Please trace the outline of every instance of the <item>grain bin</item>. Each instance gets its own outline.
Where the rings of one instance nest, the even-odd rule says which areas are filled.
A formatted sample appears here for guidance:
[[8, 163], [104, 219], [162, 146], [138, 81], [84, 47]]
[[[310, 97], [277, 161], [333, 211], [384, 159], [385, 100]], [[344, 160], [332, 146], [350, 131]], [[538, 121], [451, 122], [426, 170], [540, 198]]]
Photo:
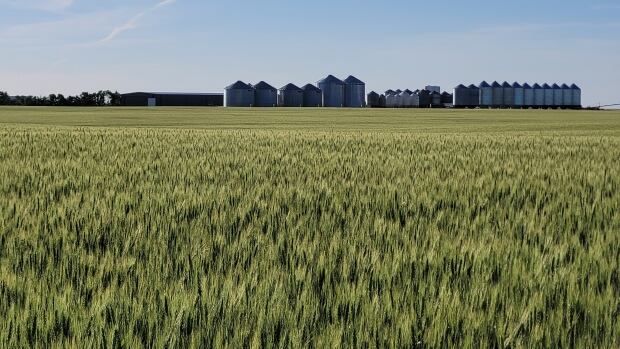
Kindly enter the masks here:
[[523, 86], [516, 82], [514, 82], [512, 86], [513, 90], [514, 102], [514, 107], [519, 108], [523, 108], [524, 106], [524, 90]]
[[454, 88], [454, 99], [453, 103], [455, 108], [465, 108], [470, 106], [470, 92], [468, 88], [462, 84], [460, 84]]
[[553, 107], [554, 105], [554, 92], [552, 87], [546, 83], [541, 87], [544, 89], [544, 106], [547, 107]]
[[502, 105], [505, 107], [509, 107], [510, 108], [514, 107], [514, 90], [512, 86], [512, 85], [505, 81], [502, 85], [503, 97], [503, 101]]
[[365, 99], [366, 95], [365, 88], [365, 83], [353, 76], [350, 76], [344, 80], [345, 85], [344, 86], [344, 103], [345, 107], [352, 108], [360, 108], [365, 107]]
[[523, 86], [524, 96], [524, 107], [527, 108], [533, 107], [535, 105], [534, 100], [534, 89], [527, 83], [526, 82]]
[[241, 81], [238, 81], [233, 84], [225, 88], [226, 103], [226, 107], [250, 107], [254, 105], [254, 89], [249, 85]]
[[274, 87], [263, 81], [262, 81], [254, 86], [255, 96], [255, 107], [273, 107], [277, 106], [277, 89]]
[[405, 91], [401, 91], [397, 96], [396, 94], [396, 101], [395, 103], [397, 108], [402, 108], [406, 107], [406, 103], [407, 105], [409, 95]]
[[330, 75], [325, 78], [317, 82], [318, 87], [322, 90], [323, 100], [323, 107], [332, 107], [339, 108], [344, 106], [344, 94], [345, 86], [344, 82], [337, 78], [332, 75]]
[[386, 108], [393, 108], [397, 107], [397, 100], [395, 91], [387, 91], [386, 96], [385, 94], [386, 102]]
[[431, 93], [431, 104], [432, 108], [437, 108], [442, 106], [441, 99], [441, 95], [439, 92], [433, 91]]
[[536, 82], [533, 86], [534, 94], [534, 106], [537, 107], [541, 107], [545, 106], [545, 89], [537, 83]]
[[279, 89], [278, 102], [278, 106], [283, 107], [302, 107], [304, 101], [303, 90], [297, 86], [291, 83], [290, 83]]
[[380, 95], [373, 91], [371, 91], [367, 96], [367, 106], [371, 108], [379, 108], [380, 106]]
[[572, 91], [570, 87], [566, 84], [562, 84], [561, 87], [562, 91], [563, 101], [562, 105], [567, 108], [572, 107], [573, 103], [572, 102]]
[[430, 92], [426, 90], [421, 90], [417, 92], [419, 103], [419, 107], [423, 108], [427, 108], [431, 107], [432, 102], [432, 98]]
[[503, 87], [496, 80], [492, 85], [493, 93], [493, 97], [492, 106], [495, 107], [500, 107], [502, 106], [504, 102], [503, 91]]
[[409, 97], [409, 103], [410, 107], [415, 108], [419, 108], [420, 106], [420, 98], [418, 93], [412, 91], [410, 96]]
[[385, 95], [381, 94], [383, 95], [380, 95], [379, 100], [379, 107], [384, 108], [386, 107], [386, 99]]
[[479, 105], [482, 107], [487, 108], [492, 106], [493, 102], [493, 88], [485, 81], [483, 81], [480, 85], [479, 87], [480, 95]]
[[308, 84], [302, 87], [303, 93], [303, 107], [322, 107], [322, 91], [317, 87], [311, 84]]
[[563, 104], [563, 92], [561, 88], [558, 84], [554, 83], [552, 86], [553, 92], [553, 106], [556, 107], [561, 107]]
[[571, 84], [572, 96], [572, 107], [575, 108], [581, 108], [582, 106], [581, 97], [582, 99], [582, 92], [580, 88], [580, 87], [575, 84]]
[[468, 107], [474, 108], [480, 106], [480, 89], [476, 86], [474, 84], [470, 84], [468, 87]]
[[449, 107], [453, 106], [453, 95], [449, 93], [444, 91], [445, 92], [441, 93], [441, 103], [443, 107]]

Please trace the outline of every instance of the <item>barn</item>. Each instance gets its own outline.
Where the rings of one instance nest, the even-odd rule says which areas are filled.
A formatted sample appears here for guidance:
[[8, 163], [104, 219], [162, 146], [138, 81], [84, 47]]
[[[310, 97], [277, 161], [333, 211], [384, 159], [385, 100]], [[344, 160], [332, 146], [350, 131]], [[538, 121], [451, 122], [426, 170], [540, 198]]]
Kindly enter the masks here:
[[123, 106], [152, 106], [192, 106], [213, 107], [224, 106], [224, 95], [220, 93], [172, 93], [150, 92], [134, 92], [130, 93], [122, 94], [120, 104]]

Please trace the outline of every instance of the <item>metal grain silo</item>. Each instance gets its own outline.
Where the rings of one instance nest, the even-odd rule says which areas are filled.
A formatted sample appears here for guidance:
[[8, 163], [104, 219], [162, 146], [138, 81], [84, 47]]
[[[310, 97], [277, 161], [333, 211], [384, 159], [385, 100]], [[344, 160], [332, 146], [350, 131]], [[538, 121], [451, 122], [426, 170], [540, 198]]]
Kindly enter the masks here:
[[303, 93], [303, 107], [322, 107], [322, 91], [317, 87], [311, 84], [308, 84], [302, 87]]
[[545, 96], [546, 90], [541, 86], [537, 83], [535, 83], [533, 87], [534, 93], [534, 106], [537, 107], [544, 107], [545, 105]]
[[514, 105], [514, 90], [512, 86], [512, 85], [505, 81], [502, 85], [503, 97], [503, 101], [502, 106], [512, 108]]
[[403, 91], [400, 92], [400, 93], [396, 95], [396, 106], [399, 108], [403, 108], [407, 107], [408, 98], [409, 96], [407, 92]]
[[552, 86], [553, 92], [553, 106], [556, 107], [561, 107], [563, 104], [563, 92], [561, 88], [558, 84], [554, 83]]
[[492, 85], [493, 93], [493, 97], [492, 106], [498, 108], [502, 106], [504, 102], [503, 91], [503, 87], [496, 80]]
[[544, 104], [542, 104], [546, 107], [552, 107], [554, 104], [554, 95], [553, 88], [549, 85], [546, 82], [542, 87], [544, 90]]
[[278, 102], [278, 106], [285, 107], [302, 107], [304, 102], [304, 98], [303, 90], [295, 85], [290, 83], [279, 89]]
[[344, 106], [345, 96], [344, 94], [345, 86], [344, 82], [337, 78], [332, 75], [330, 75], [325, 78], [317, 82], [318, 87], [322, 90], [323, 98], [323, 107], [332, 107], [339, 108]]
[[365, 88], [365, 83], [353, 76], [350, 76], [344, 80], [344, 91], [345, 99], [344, 97], [345, 104], [344, 102], [345, 107], [352, 108], [361, 108], [365, 106], [365, 99], [366, 95]]
[[386, 91], [385, 100], [386, 98], [386, 108], [393, 108], [397, 107], [397, 100], [395, 91]]
[[470, 106], [470, 93], [469, 88], [468, 88], [462, 84], [460, 84], [454, 88], [454, 99], [453, 103], [455, 108], [466, 108]]
[[441, 99], [441, 95], [439, 92], [433, 91], [431, 93], [431, 104], [432, 108], [437, 108], [442, 106]]
[[274, 87], [263, 81], [262, 81], [254, 86], [255, 96], [255, 107], [273, 107], [277, 106], [277, 89]]
[[432, 98], [430, 92], [426, 90], [420, 90], [417, 92], [419, 103], [419, 107], [422, 108], [427, 108], [431, 107], [432, 103]]
[[385, 95], [381, 94], [383, 95], [380, 95], [379, 100], [379, 107], [381, 108], [385, 108], [386, 106], [386, 99]]
[[473, 84], [471, 84], [467, 87], [468, 91], [468, 107], [474, 108], [480, 106], [480, 89], [476, 86]]
[[568, 108], [572, 107], [572, 91], [570, 87], [566, 84], [562, 84], [561, 88], [562, 90], [563, 101], [562, 106]]
[[572, 96], [572, 107], [575, 108], [581, 108], [582, 106], [581, 97], [582, 99], [582, 92], [580, 88], [580, 87], [575, 84], [571, 84]]
[[367, 106], [371, 108], [376, 108], [380, 107], [380, 95], [373, 91], [371, 91], [367, 96]]
[[492, 106], [493, 102], [493, 88], [485, 81], [484, 81], [479, 85], [480, 97], [479, 103], [480, 107], [482, 107], [487, 108]]
[[449, 107], [453, 106], [453, 94], [447, 93], [449, 92], [443, 91], [445, 92], [441, 93], [441, 103], [443, 107]]
[[514, 82], [512, 86], [513, 90], [514, 102], [514, 107], [519, 108], [523, 108], [524, 106], [524, 90], [523, 86], [516, 82]]
[[254, 104], [254, 89], [249, 85], [241, 81], [237, 81], [237, 82], [225, 88], [226, 107], [252, 107]]
[[533, 107], [535, 105], [534, 100], [534, 89], [527, 83], [526, 82], [523, 86], [524, 96], [524, 107], [527, 108]]

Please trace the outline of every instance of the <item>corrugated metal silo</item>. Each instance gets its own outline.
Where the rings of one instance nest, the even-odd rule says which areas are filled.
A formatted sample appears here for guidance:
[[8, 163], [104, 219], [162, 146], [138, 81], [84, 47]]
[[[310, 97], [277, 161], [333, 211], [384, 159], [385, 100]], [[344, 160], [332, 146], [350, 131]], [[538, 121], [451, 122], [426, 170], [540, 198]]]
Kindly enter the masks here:
[[482, 107], [487, 108], [492, 106], [494, 97], [493, 96], [493, 88], [485, 81], [484, 81], [480, 84], [479, 88], [480, 96], [479, 105]]
[[396, 97], [396, 101], [397, 107], [402, 108], [406, 108], [409, 101], [409, 94], [405, 91], [401, 91]]
[[462, 84], [460, 84], [454, 88], [454, 98], [453, 103], [455, 108], [466, 108], [470, 106], [470, 92], [468, 88]]
[[255, 96], [255, 107], [273, 107], [277, 106], [277, 89], [274, 87], [263, 81], [262, 81], [254, 86]]
[[352, 108], [361, 108], [365, 106], [365, 98], [366, 94], [365, 89], [365, 83], [353, 76], [349, 76], [348, 78], [344, 80], [345, 86], [344, 85], [345, 101], [345, 107]]
[[322, 107], [322, 90], [312, 84], [308, 84], [302, 87], [303, 93], [303, 107]]
[[386, 96], [385, 94], [386, 102], [386, 108], [393, 108], [397, 107], [397, 100], [395, 91], [387, 91]]
[[303, 90], [297, 86], [291, 83], [289, 83], [283, 87], [279, 90], [278, 101], [278, 106], [283, 107], [303, 107], [304, 97]]
[[544, 104], [542, 104], [546, 107], [550, 107], [554, 106], [554, 92], [552, 87], [546, 83], [541, 87], [544, 89]]
[[467, 87], [468, 91], [468, 107], [474, 108], [480, 106], [480, 90], [476, 85], [472, 84], [471, 84]]
[[495, 107], [500, 107], [504, 104], [503, 87], [496, 81], [492, 84], [493, 92], [493, 97], [492, 106]]
[[367, 96], [367, 106], [371, 108], [376, 108], [380, 107], [379, 101], [381, 96], [374, 91], [371, 91]]
[[561, 87], [562, 91], [563, 101], [562, 105], [565, 107], [572, 107], [572, 91], [570, 87], [566, 84], [562, 84]]
[[323, 106], [326, 107], [338, 108], [344, 106], [345, 98], [344, 92], [345, 88], [344, 82], [337, 78], [332, 75], [330, 75], [325, 78], [321, 80], [317, 83], [318, 87], [322, 90], [323, 96]]
[[225, 88], [226, 103], [226, 107], [250, 107], [254, 105], [254, 89], [249, 85], [241, 81], [237, 81], [237, 82]]
[[553, 92], [553, 103], [554, 107], [561, 107], [563, 104], [563, 92], [561, 88], [558, 84], [554, 83], [552, 86]]
[[527, 108], [533, 107], [535, 105], [534, 100], [534, 89], [527, 83], [526, 82], [523, 86], [524, 94], [524, 107]]
[[379, 100], [379, 107], [384, 108], [386, 107], [386, 99], [385, 95], [381, 94], [383, 95], [380, 95]]
[[575, 108], [581, 108], [582, 106], [581, 97], [582, 99], [582, 92], [580, 88], [580, 87], [575, 84], [571, 84], [572, 96], [572, 107]]
[[432, 102], [432, 98], [430, 92], [426, 90], [421, 90], [417, 92], [419, 103], [419, 107], [423, 108], [427, 108], [431, 107]]
[[437, 108], [442, 106], [441, 99], [441, 95], [439, 92], [433, 91], [431, 93], [431, 104], [433, 108]]
[[441, 102], [444, 107], [453, 106], [453, 94], [451, 94], [447, 92], [443, 91], [445, 92], [441, 93]]
[[523, 86], [516, 82], [514, 82], [512, 86], [513, 90], [514, 102], [514, 107], [517, 108], [523, 108], [524, 106], [524, 90]]
[[541, 86], [537, 83], [536, 82], [533, 86], [534, 94], [534, 106], [537, 107], [541, 107], [545, 106], [545, 96], [546, 90]]
[[502, 83], [502, 90], [504, 95], [503, 98], [503, 106], [512, 108], [514, 105], [514, 90], [512, 86], [512, 85], [507, 82]]

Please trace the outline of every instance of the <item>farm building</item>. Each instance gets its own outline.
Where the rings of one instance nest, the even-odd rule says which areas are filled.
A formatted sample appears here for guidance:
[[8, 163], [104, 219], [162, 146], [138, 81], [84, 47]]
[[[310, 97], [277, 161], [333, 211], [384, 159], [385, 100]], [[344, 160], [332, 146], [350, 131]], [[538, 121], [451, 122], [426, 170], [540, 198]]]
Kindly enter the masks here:
[[322, 90], [323, 98], [323, 107], [334, 107], [338, 108], [344, 106], [345, 98], [345, 83], [332, 75], [330, 75], [325, 78], [317, 82], [317, 86]]
[[224, 106], [224, 95], [220, 93], [166, 93], [144, 92], [135, 92], [121, 95], [120, 105], [125, 106], [148, 106], [152, 107], [159, 106]]
[[365, 89], [365, 83], [353, 76], [349, 76], [348, 78], [344, 80], [344, 106], [351, 108], [361, 108], [365, 107], [365, 98], [366, 94]]
[[303, 93], [303, 107], [322, 107], [322, 90], [312, 84], [308, 84], [302, 87]]
[[283, 107], [302, 107], [304, 103], [304, 94], [302, 89], [295, 85], [290, 83], [279, 89], [278, 102], [278, 106]]
[[277, 93], [277, 89], [274, 87], [263, 81], [262, 81], [254, 86], [255, 102], [255, 107], [273, 107], [277, 106], [277, 99], [278, 101]]
[[254, 90], [252, 86], [245, 83], [241, 81], [237, 81], [237, 82], [227, 87], [226, 88], [226, 107], [252, 107], [255, 102]]

